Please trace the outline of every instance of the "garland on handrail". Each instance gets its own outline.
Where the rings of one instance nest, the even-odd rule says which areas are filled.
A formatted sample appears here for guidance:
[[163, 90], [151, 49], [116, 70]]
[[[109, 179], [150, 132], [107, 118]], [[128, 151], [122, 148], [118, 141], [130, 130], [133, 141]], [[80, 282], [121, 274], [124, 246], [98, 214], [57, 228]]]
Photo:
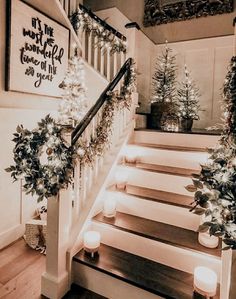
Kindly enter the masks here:
[[130, 67], [125, 76], [123, 86], [122, 84], [120, 94], [116, 91], [108, 92], [107, 95], [109, 98], [105, 104], [102, 111], [101, 120], [96, 128], [95, 137], [91, 137], [91, 139], [87, 141], [79, 140], [76, 145], [78, 158], [80, 163], [92, 166], [96, 158], [102, 156], [110, 145], [109, 141], [112, 134], [112, 127], [114, 120], [115, 111], [118, 109], [124, 109], [122, 108], [130, 109], [132, 102], [132, 93], [135, 89], [136, 83], [136, 74], [133, 62]]
[[121, 89], [121, 93], [113, 92], [109, 92], [107, 95], [109, 98], [104, 106], [102, 113], [101, 120], [96, 129], [95, 138], [91, 138], [88, 142], [79, 141], [75, 146], [68, 145], [62, 137], [63, 126], [57, 124], [55, 120], [48, 115], [38, 123], [37, 127], [31, 131], [26, 129], [21, 125], [17, 127], [13, 140], [15, 144], [13, 151], [13, 157], [15, 164], [5, 169], [15, 181], [23, 178], [23, 187], [26, 194], [38, 195], [38, 201], [57, 195], [61, 188], [67, 188], [69, 184], [73, 182], [73, 175], [74, 167], [77, 158], [83, 164], [92, 166], [96, 156], [101, 156], [109, 146], [109, 139], [112, 133], [112, 126], [114, 118], [115, 109], [124, 107], [129, 108], [132, 100], [131, 95], [135, 87], [136, 76], [133, 63], [125, 76], [124, 82]]
[[88, 13], [78, 8], [77, 11], [72, 14], [71, 18], [71, 22], [75, 30], [78, 31], [80, 27], [84, 31], [92, 34], [98, 38], [98, 43], [94, 46], [98, 46], [101, 49], [107, 50], [105, 49], [110, 48], [110, 52], [111, 54], [123, 52], [125, 53], [126, 51], [126, 41], [121, 39], [116, 36], [110, 31], [103, 26], [101, 25], [95, 20], [91, 17], [90, 17]]

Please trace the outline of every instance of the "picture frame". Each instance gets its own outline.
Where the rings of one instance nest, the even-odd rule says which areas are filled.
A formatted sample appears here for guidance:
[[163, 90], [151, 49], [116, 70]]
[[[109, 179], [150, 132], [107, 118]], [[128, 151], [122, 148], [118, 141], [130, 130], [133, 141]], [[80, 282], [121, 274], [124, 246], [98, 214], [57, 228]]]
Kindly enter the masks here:
[[63, 81], [68, 64], [69, 51], [70, 31], [69, 29], [30, 5], [20, 0], [7, 0], [6, 53], [6, 72], [5, 89], [8, 91], [20, 92], [52, 97], [61, 97], [61, 90], [58, 85]]

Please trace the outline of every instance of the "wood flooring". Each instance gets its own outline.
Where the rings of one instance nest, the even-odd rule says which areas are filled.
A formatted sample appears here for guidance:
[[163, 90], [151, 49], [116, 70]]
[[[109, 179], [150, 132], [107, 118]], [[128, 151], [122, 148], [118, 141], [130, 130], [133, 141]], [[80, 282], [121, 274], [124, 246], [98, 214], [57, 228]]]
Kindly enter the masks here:
[[[0, 299], [45, 299], [47, 298], [41, 295], [41, 276], [45, 269], [46, 256], [28, 247], [23, 239], [23, 237], [4, 249], [0, 250]], [[72, 289], [62, 299], [103, 299], [104, 297], [87, 290], [81, 288], [77, 286], [72, 286]]]

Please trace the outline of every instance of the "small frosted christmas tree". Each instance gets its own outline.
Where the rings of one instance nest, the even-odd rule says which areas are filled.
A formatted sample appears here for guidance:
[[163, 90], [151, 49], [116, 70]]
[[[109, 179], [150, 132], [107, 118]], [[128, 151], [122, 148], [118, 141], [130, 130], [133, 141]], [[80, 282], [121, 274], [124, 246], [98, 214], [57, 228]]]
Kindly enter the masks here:
[[185, 119], [199, 120], [199, 116], [198, 114], [200, 106], [199, 103], [199, 90], [196, 85], [194, 81], [192, 79], [186, 65], [185, 64], [184, 73], [184, 78], [180, 87], [177, 91], [177, 97], [179, 108], [179, 114], [180, 118]]
[[84, 81], [84, 67], [81, 58], [76, 55], [70, 59], [67, 71], [64, 79], [59, 86], [63, 91], [63, 95], [62, 93], [63, 98], [59, 106], [58, 113], [59, 111], [59, 123], [65, 125], [69, 125], [76, 126], [82, 119], [86, 112], [87, 108], [87, 104], [86, 91]]
[[175, 89], [176, 79], [176, 65], [175, 61], [176, 59], [174, 55], [172, 55], [172, 49], [169, 48], [166, 41], [166, 45], [162, 55], [157, 57], [156, 70], [152, 78], [153, 96], [151, 103], [151, 127], [159, 129], [164, 128], [166, 123], [167, 118], [171, 117], [175, 117], [177, 112], [177, 106], [175, 101], [176, 87]]
[[224, 122], [224, 130], [219, 142], [219, 144], [215, 149], [209, 150], [210, 156], [209, 161], [206, 165], [202, 165], [200, 175], [195, 175], [193, 180], [194, 186], [186, 186], [187, 190], [191, 190], [195, 192], [194, 198], [195, 204], [192, 210], [196, 213], [205, 215], [205, 221], [199, 228], [199, 232], [208, 232], [212, 235], [223, 237], [225, 244], [234, 249], [236, 249], [236, 57], [234, 56], [231, 60], [231, 64], [224, 83], [223, 90]]
[[176, 73], [176, 61], [175, 63], [176, 57], [171, 54], [172, 50], [168, 47], [167, 42], [165, 48], [165, 49], [161, 56], [157, 56], [157, 68], [152, 78], [153, 79], [152, 83], [153, 89], [153, 98], [152, 102], [157, 102], [166, 103], [173, 102], [174, 100], [175, 93]]

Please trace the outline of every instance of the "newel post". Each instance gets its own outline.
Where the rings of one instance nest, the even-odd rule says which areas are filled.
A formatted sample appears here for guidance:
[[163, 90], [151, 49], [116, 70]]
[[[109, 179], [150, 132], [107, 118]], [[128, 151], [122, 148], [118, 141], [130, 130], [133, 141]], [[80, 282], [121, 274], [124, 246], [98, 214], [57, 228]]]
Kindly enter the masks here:
[[70, 195], [70, 188], [61, 190], [57, 196], [49, 198], [47, 204], [47, 223], [46, 258], [46, 272], [42, 274], [41, 285], [41, 293], [45, 296], [51, 299], [57, 299], [62, 298], [64, 294], [68, 291], [70, 287], [69, 282], [69, 275], [68, 271], [66, 255], [67, 251], [71, 227], [72, 203]]
[[[135, 22], [133, 22], [125, 25], [126, 30], [127, 44], [127, 58], [131, 58], [130, 57], [134, 59], [137, 64], [137, 46], [138, 30], [140, 30], [140, 29], [139, 25]], [[137, 69], [137, 66], [136, 67]]]

